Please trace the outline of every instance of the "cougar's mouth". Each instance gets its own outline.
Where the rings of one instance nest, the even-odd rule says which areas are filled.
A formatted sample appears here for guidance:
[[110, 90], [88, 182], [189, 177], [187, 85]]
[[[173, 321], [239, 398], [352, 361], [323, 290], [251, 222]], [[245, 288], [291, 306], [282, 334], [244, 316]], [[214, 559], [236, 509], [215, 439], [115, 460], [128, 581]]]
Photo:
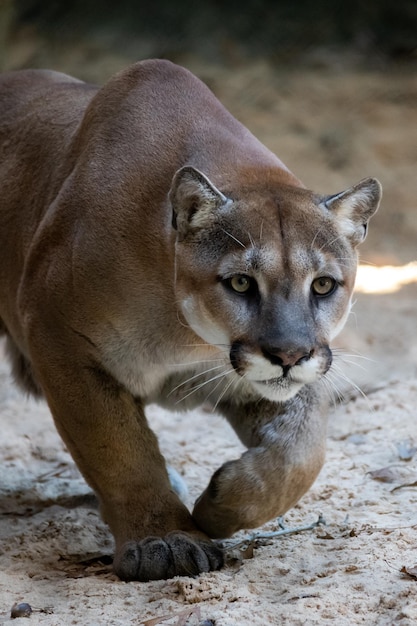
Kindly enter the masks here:
[[316, 383], [330, 368], [332, 360], [331, 350], [326, 346], [321, 346], [308, 359], [302, 359], [293, 364], [276, 364], [262, 354], [258, 354], [247, 348], [243, 342], [235, 342], [232, 346], [230, 352], [230, 361], [237, 374], [245, 379], [260, 396], [273, 401], [285, 401], [296, 395], [303, 385]]
[[252, 381], [258, 384], [262, 384], [266, 385], [275, 386], [279, 385], [280, 386], [288, 386], [294, 382], [286, 376], [282, 374], [282, 376], [274, 378], [261, 380], [258, 380]]
[[306, 383], [301, 380], [297, 380], [287, 375], [282, 375], [273, 378], [251, 381], [255, 384], [259, 385], [263, 385], [270, 388], [271, 390], [275, 389], [282, 390], [287, 390], [291, 389], [295, 386], [303, 385]]
[[253, 388], [263, 397], [269, 400], [274, 401], [283, 402], [295, 396], [305, 383], [300, 382], [296, 382], [288, 378], [281, 377], [265, 380], [255, 381], [251, 381]]

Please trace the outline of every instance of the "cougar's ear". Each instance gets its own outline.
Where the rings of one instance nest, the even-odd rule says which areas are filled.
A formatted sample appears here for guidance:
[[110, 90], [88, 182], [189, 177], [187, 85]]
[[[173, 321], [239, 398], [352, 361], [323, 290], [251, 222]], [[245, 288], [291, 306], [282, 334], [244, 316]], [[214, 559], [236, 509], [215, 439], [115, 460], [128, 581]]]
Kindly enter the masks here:
[[189, 229], [194, 230], [209, 225], [213, 219], [216, 211], [221, 207], [232, 202], [225, 195], [221, 193], [205, 175], [193, 167], [189, 166], [185, 166], [176, 172], [174, 176], [169, 194], [169, 198], [171, 203], [173, 212], [172, 217], [172, 222], [173, 228], [177, 230], [179, 234], [184, 235]]
[[327, 197], [323, 201], [324, 206], [336, 216], [339, 227], [345, 235], [352, 241], [353, 245], [357, 245], [363, 241], [366, 237], [368, 221], [377, 210], [379, 205], [382, 194], [382, 188], [378, 180], [374, 178], [365, 178], [356, 185], [338, 194]]

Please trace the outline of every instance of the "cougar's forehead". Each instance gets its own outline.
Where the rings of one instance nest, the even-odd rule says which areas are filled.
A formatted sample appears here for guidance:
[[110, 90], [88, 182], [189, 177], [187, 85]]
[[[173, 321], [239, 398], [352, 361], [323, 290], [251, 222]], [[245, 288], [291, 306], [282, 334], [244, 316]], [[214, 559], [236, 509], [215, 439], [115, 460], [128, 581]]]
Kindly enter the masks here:
[[237, 219], [225, 225], [223, 230], [229, 233], [229, 243], [234, 252], [223, 257], [221, 271], [225, 274], [229, 272], [253, 273], [268, 280], [268, 275], [271, 279], [284, 278], [290, 276], [292, 280], [301, 283], [309, 273], [332, 270], [335, 274], [343, 272], [343, 268], [348, 268], [350, 255], [354, 263], [354, 256], [332, 221], [310, 197], [300, 193], [300, 198], [284, 202], [270, 200], [263, 205], [261, 211], [252, 209], [246, 213], [247, 219]]

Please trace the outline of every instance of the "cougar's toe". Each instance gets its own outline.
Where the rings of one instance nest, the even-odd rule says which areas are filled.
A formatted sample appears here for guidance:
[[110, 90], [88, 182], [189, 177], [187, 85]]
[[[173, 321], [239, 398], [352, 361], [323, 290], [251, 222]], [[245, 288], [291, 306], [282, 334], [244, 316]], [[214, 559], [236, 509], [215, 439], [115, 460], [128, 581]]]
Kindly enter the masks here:
[[183, 532], [175, 531], [162, 538], [156, 537], [149, 537], [138, 542], [133, 541], [127, 542], [116, 552], [114, 563], [114, 570], [121, 579], [127, 581], [132, 580], [145, 581], [171, 578], [175, 576], [193, 576], [203, 572], [219, 569], [223, 564], [223, 554], [220, 548], [208, 540], [206, 541]]

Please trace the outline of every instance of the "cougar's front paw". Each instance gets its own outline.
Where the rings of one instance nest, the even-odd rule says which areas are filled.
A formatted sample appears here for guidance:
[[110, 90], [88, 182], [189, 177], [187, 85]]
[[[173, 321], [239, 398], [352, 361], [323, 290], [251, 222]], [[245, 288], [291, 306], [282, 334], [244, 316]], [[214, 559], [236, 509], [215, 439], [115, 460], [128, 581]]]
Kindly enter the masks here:
[[193, 517], [201, 529], [210, 537], [219, 539], [229, 537], [245, 525], [241, 523], [241, 518], [239, 510], [217, 502], [208, 489], [198, 499], [195, 504], [193, 512]]
[[223, 552], [213, 543], [180, 531], [174, 531], [163, 537], [148, 537], [138, 542], [132, 541], [126, 542], [116, 552], [114, 562], [114, 570], [123, 581], [136, 580], [144, 582], [151, 580], [167, 579], [177, 576], [193, 576], [203, 572], [219, 569], [223, 564]]
[[272, 473], [266, 464], [266, 481], [262, 474], [263, 466], [256, 451], [248, 451], [238, 460], [225, 462], [213, 475], [208, 486], [195, 503], [192, 515], [199, 528], [210, 537], [216, 539], [226, 538], [243, 528], [255, 528], [281, 513], [278, 507], [278, 512], [275, 516], [276, 503], [272, 495], [278, 490], [272, 490], [268, 484], [268, 480]]
[[210, 537], [216, 539], [221, 539], [229, 537], [241, 528], [250, 528], [256, 526], [249, 523], [250, 513], [257, 509], [256, 497], [252, 490], [251, 480], [246, 476], [245, 468], [241, 468], [242, 461], [228, 461], [213, 474], [208, 486], [195, 503], [192, 515], [199, 528]]

